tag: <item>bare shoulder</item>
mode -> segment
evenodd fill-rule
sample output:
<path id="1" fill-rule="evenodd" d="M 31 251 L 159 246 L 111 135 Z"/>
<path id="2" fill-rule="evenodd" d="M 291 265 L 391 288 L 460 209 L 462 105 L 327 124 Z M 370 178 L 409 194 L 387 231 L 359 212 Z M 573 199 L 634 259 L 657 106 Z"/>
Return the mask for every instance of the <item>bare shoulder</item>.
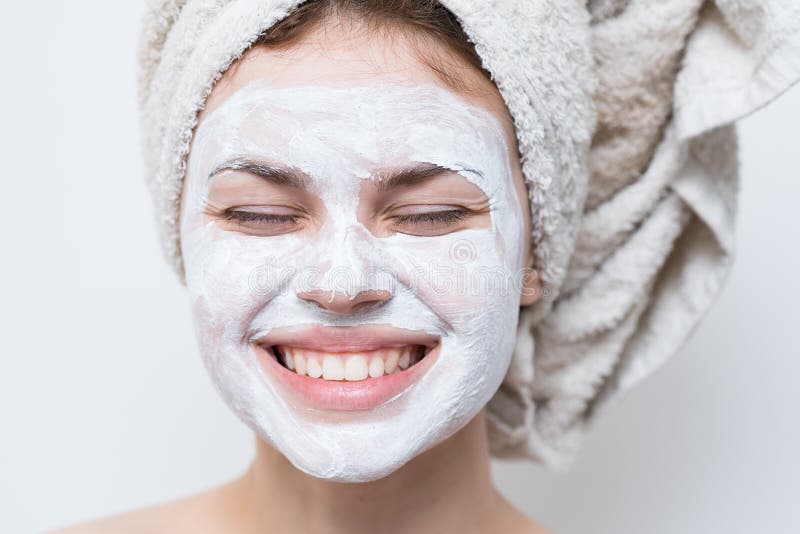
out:
<path id="1" fill-rule="evenodd" d="M 47 534 L 95 534 L 106 533 L 129 534 L 154 534 L 166 532 L 166 524 L 158 519 L 159 513 L 155 513 L 154 509 L 146 508 L 75 525 L 46 533 Z"/>
<path id="2" fill-rule="evenodd" d="M 527 530 L 519 530 L 520 534 L 555 534 L 555 533 L 532 520 L 528 519 L 527 526 L 526 524 L 524 528 Z"/>
<path id="3" fill-rule="evenodd" d="M 514 507 L 500 492 L 494 491 L 498 499 L 500 514 L 495 520 L 495 525 L 502 527 L 498 530 L 510 534 L 555 534 Z"/>
<path id="4" fill-rule="evenodd" d="M 523 516 L 516 519 L 508 532 L 512 532 L 516 534 L 554 534 L 553 532 L 547 529 L 532 519 L 525 516 Z"/>
<path id="5" fill-rule="evenodd" d="M 48 534 L 161 534 L 180 532 L 190 532 L 198 534 L 209 532 L 236 532 L 234 522 L 237 517 L 237 505 L 233 498 L 236 483 L 231 483 L 208 491 L 185 498 L 92 521 L 49 532 Z"/>

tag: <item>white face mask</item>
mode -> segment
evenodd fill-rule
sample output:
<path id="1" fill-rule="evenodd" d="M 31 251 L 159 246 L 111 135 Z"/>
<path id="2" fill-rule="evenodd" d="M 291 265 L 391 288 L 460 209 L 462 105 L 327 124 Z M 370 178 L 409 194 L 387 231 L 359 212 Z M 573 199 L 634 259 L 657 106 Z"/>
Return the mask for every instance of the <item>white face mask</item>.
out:
<path id="1" fill-rule="evenodd" d="M 214 381 L 229 405 L 249 426 L 303 471 L 318 478 L 351 482 L 381 479 L 465 426 L 493 396 L 507 371 L 515 341 L 525 244 L 522 207 L 516 195 L 503 128 L 491 113 L 437 86 L 372 83 L 360 86 L 300 86 L 277 88 L 258 80 L 235 93 L 199 125 L 191 152 L 181 214 L 182 251 L 201 353 Z M 439 235 L 381 234 L 370 230 L 359 211 L 364 187 L 378 184 L 377 170 L 408 167 L 421 163 L 439 165 L 481 190 L 487 201 L 490 223 Z M 318 227 L 259 236 L 235 230 L 207 214 L 209 190 L 224 168 L 264 174 L 251 164 L 300 170 L 307 178 L 306 194 L 318 204 Z M 326 362 L 308 351 L 285 349 L 275 360 L 264 340 L 289 345 L 305 345 L 291 333 L 300 331 L 313 346 L 316 333 L 342 332 L 318 343 L 340 343 L 366 355 L 347 369 L 363 376 L 364 362 L 375 376 L 397 368 L 391 375 L 350 382 L 332 382 L 297 374 L 277 361 L 314 375 Z M 409 356 L 405 348 L 367 353 L 372 327 L 384 341 L 399 333 L 406 343 L 425 346 L 430 353 L 403 372 Z M 392 383 L 378 399 L 372 391 L 357 409 L 335 409 L 337 386 Z M 364 294 L 381 294 L 380 300 L 334 312 L 302 296 L 314 292 L 355 298 Z M 331 376 L 342 374 L 338 364 L 327 362 Z M 314 403 L 303 395 L 321 385 Z M 320 397 L 327 395 L 328 405 L 320 409 Z"/>

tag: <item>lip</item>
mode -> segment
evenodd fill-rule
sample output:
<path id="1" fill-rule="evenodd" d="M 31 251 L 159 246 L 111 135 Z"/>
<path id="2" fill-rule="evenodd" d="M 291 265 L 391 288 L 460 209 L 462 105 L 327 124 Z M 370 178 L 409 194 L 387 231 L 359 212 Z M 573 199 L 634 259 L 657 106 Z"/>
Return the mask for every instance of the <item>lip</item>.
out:
<path id="1" fill-rule="evenodd" d="M 314 325 L 276 330 L 253 341 L 261 367 L 270 379 L 293 401 L 299 405 L 321 410 L 346 411 L 356 411 L 371 410 L 387 402 L 398 395 L 420 379 L 434 363 L 440 350 L 439 338 L 430 334 L 384 326 L 340 326 L 334 327 Z M 424 345 L 428 353 L 419 362 L 405 370 L 376 378 L 369 378 L 357 381 L 331 381 L 298 374 L 286 368 L 277 361 L 270 349 L 273 345 L 284 345 L 328 352 L 355 352 L 410 345 Z"/>

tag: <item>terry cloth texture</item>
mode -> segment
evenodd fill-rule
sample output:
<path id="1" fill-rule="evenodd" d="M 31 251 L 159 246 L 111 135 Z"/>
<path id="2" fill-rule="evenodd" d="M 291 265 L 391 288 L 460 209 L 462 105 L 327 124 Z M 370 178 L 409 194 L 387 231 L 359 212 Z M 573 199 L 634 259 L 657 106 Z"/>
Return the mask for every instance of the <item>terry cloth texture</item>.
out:
<path id="1" fill-rule="evenodd" d="M 738 184 L 737 142 L 734 122 L 774 99 L 800 78 L 800 2 L 787 0 L 441 0 L 457 16 L 498 87 L 513 118 L 533 215 L 533 243 L 545 290 L 544 298 L 521 312 L 516 349 L 505 381 L 489 404 L 489 440 L 495 457 L 528 458 L 553 467 L 566 467 L 574 457 L 588 426 L 599 412 L 675 354 L 717 297 L 730 269 L 733 253 Z M 177 216 L 182 182 L 196 118 L 216 80 L 264 31 L 291 12 L 302 0 L 159 0 L 151 3 L 141 43 L 140 101 L 148 182 L 167 259 L 183 279 Z"/>

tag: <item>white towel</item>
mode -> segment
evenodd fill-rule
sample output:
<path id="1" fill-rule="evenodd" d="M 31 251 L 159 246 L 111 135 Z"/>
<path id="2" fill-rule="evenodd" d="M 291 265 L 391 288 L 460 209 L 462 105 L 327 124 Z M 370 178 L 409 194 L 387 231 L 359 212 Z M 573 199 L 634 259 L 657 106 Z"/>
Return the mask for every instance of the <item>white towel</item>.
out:
<path id="1" fill-rule="evenodd" d="M 533 216 L 533 241 L 547 296 L 522 312 L 514 357 L 504 383 L 489 404 L 489 439 L 495 457 L 526 457 L 553 467 L 566 467 L 574 457 L 586 429 L 600 409 L 654 370 L 678 350 L 717 296 L 731 267 L 738 184 L 737 148 L 734 121 L 763 106 L 800 79 L 800 4 L 791 0 L 441 0 L 457 16 L 496 83 L 514 119 Z M 160 0 L 153 3 L 144 27 L 141 50 L 140 103 L 145 144 L 146 178 L 152 192 L 166 257 L 183 279 L 177 220 L 181 184 L 197 115 L 215 81 L 259 35 L 299 4 L 301 0 Z"/>

